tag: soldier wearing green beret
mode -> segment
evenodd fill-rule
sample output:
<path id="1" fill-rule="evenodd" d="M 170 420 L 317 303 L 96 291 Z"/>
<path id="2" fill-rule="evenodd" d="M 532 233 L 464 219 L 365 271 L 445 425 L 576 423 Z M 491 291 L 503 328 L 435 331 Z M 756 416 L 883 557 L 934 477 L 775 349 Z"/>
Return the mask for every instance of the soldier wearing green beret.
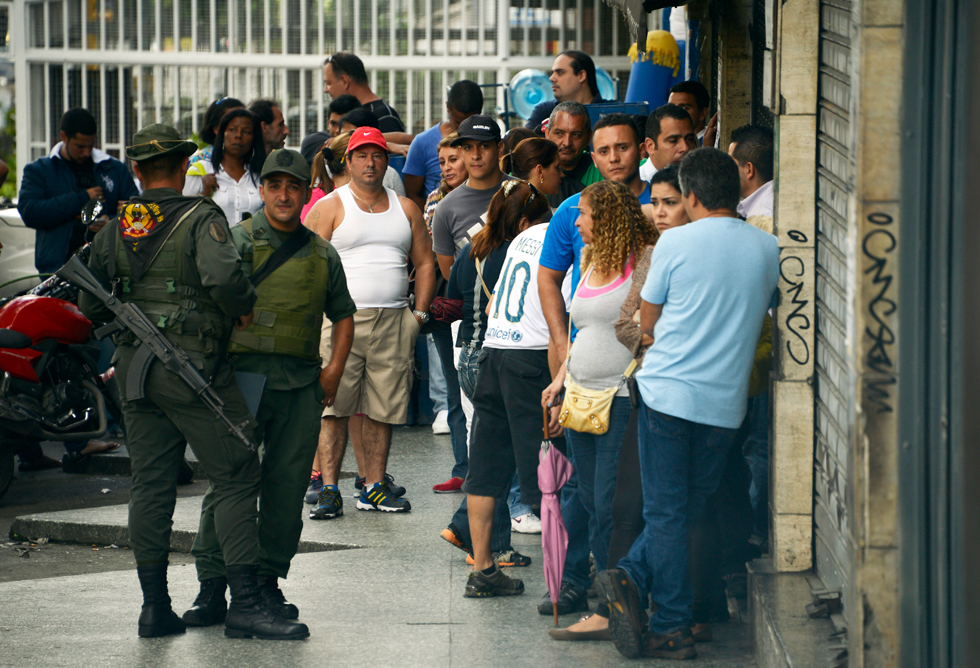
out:
<path id="1" fill-rule="evenodd" d="M 266 607 L 289 620 L 299 616 L 296 606 L 287 602 L 278 585 L 278 578 L 285 578 L 299 542 L 303 524 L 302 515 L 303 499 L 317 446 L 322 408 L 333 404 L 353 338 L 355 305 L 351 297 L 339 256 L 331 244 L 304 228 L 299 218 L 310 197 L 310 168 L 301 153 L 281 148 L 267 156 L 261 172 L 260 194 L 265 207 L 231 231 L 233 241 L 254 284 L 259 276 L 253 322 L 245 329 L 233 331 L 228 352 L 234 353 L 236 370 L 260 374 L 266 379 L 257 415 L 256 440 L 263 443 L 262 476 L 259 521 L 259 585 Z M 199 530 L 192 549 L 202 587 L 193 607 L 182 617 L 189 626 L 206 626 L 219 623 L 224 614 L 225 565 L 215 524 L 215 491 L 212 487 L 205 496 Z M 321 361 L 319 344 L 323 316 L 332 321 L 331 359 Z"/>
<path id="2" fill-rule="evenodd" d="M 222 343 L 234 328 L 248 327 L 257 295 L 243 269 L 221 209 L 208 199 L 181 196 L 189 156 L 197 150 L 195 144 L 183 140 L 173 127 L 155 123 L 137 132 L 126 152 L 144 189 L 93 241 L 89 267 L 112 287 L 118 299 L 136 304 L 170 341 L 182 348 L 216 390 L 231 421 L 250 433 L 254 425 L 229 364 L 222 364 Z M 154 637 L 185 632 L 185 623 L 173 612 L 167 586 L 167 568 L 177 475 L 186 443 L 190 444 L 212 484 L 215 533 L 226 563 L 233 598 L 226 618 L 226 636 L 286 639 L 309 637 L 307 626 L 280 618 L 266 610 L 259 593 L 257 575 L 259 551 L 256 502 L 260 489 L 259 456 L 242 445 L 217 419 L 185 383 L 155 360 L 150 364 L 142 388 L 129 386 L 128 373 L 140 342 L 127 331 L 115 335 L 115 358 L 133 476 L 128 525 L 144 601 L 139 621 L 139 636 Z M 82 292 L 79 306 L 90 319 L 102 323 L 113 315 L 99 302 Z"/>

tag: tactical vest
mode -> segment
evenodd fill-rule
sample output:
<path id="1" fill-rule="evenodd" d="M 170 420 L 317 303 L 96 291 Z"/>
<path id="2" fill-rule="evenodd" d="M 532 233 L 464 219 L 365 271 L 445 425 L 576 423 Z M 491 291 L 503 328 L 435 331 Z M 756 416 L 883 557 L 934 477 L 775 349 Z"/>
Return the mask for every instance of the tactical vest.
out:
<path id="1" fill-rule="evenodd" d="M 192 260 L 187 251 L 188 239 L 192 225 L 184 220 L 171 234 L 139 281 L 134 281 L 130 264 L 123 242 L 117 237 L 115 247 L 116 278 L 120 280 L 119 297 L 125 302 L 131 302 L 138 306 L 144 314 L 162 330 L 169 340 L 187 352 L 194 352 L 210 357 L 217 354 L 220 344 L 231 325 L 231 319 L 221 311 L 208 293 L 188 283 L 201 284 L 197 272 L 189 266 Z M 116 343 L 128 343 L 125 332 Z M 117 228 L 114 234 L 122 234 Z"/>
<path id="2" fill-rule="evenodd" d="M 294 255 L 264 279 L 256 289 L 258 299 L 254 306 L 253 323 L 245 331 L 233 330 L 228 349 L 229 353 L 256 353 L 289 355 L 312 361 L 320 359 L 319 346 L 324 307 L 329 287 L 329 270 L 327 256 L 328 243 L 314 234 L 310 241 L 310 254 L 302 259 Z M 249 232 L 253 251 L 243 253 L 242 262 L 251 262 L 253 273 L 263 265 L 275 251 L 267 238 L 255 238 L 250 221 L 243 221 L 242 226 Z"/>

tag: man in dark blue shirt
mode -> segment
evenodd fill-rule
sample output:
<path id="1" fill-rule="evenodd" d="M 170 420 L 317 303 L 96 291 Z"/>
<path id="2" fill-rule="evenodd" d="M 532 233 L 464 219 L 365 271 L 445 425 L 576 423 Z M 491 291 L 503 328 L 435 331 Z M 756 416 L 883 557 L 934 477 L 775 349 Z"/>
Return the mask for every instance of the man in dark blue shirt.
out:
<path id="1" fill-rule="evenodd" d="M 97 128 L 95 119 L 87 109 L 75 108 L 64 113 L 60 126 L 60 141 L 48 155 L 25 166 L 18 198 L 18 210 L 26 226 L 36 230 L 35 265 L 39 273 L 52 273 L 63 265 L 75 250 L 84 244 L 87 231 L 94 235 L 105 222 L 101 222 L 86 228 L 81 222 L 80 215 L 83 207 L 91 198 L 103 199 L 105 212 L 111 217 L 115 215 L 118 203 L 139 195 L 135 182 L 124 164 L 95 147 Z"/>
<path id="2" fill-rule="evenodd" d="M 542 132 L 541 123 L 549 117 L 557 104 L 564 101 L 574 101 L 585 105 L 606 102 L 599 93 L 594 62 L 590 56 L 580 51 L 569 50 L 563 52 L 556 57 L 549 79 L 551 83 L 555 99 L 550 101 L 542 102 L 535 106 L 525 126 L 538 132 Z"/>

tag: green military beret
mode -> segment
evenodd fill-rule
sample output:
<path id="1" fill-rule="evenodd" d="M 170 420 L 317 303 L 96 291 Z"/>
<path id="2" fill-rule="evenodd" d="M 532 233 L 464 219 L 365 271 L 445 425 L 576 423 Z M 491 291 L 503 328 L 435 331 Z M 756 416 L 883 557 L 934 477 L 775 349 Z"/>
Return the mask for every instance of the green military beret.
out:
<path id="1" fill-rule="evenodd" d="M 287 174 L 307 183 L 311 181 L 311 170 L 305 158 L 298 151 L 287 149 L 276 149 L 266 159 L 261 170 L 260 179 L 264 179 L 272 174 L 281 173 Z"/>
<path id="2" fill-rule="evenodd" d="M 199 149 L 195 143 L 182 139 L 174 127 L 164 124 L 151 124 L 136 132 L 133 137 L 133 145 L 126 147 L 126 157 L 137 162 L 159 157 L 165 155 L 178 154 L 183 157 L 189 157 Z"/>

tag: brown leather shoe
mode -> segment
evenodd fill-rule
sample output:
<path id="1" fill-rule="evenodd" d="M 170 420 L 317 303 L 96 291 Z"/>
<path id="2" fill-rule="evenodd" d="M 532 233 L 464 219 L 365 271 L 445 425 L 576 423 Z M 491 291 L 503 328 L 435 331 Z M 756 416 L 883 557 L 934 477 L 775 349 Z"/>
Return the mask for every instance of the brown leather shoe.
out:
<path id="1" fill-rule="evenodd" d="M 610 634 L 616 648 L 620 653 L 628 658 L 634 658 L 640 655 L 644 647 L 643 636 L 644 623 L 642 620 L 643 608 L 640 604 L 639 595 L 636 587 L 624 570 L 616 568 L 599 572 L 595 580 L 599 584 L 610 609 Z"/>
<path id="2" fill-rule="evenodd" d="M 651 658 L 660 658 L 676 660 L 683 660 L 694 659 L 697 655 L 694 638 L 689 627 L 664 635 L 648 634 L 644 639 L 644 644 L 642 649 L 641 656 Z"/>

